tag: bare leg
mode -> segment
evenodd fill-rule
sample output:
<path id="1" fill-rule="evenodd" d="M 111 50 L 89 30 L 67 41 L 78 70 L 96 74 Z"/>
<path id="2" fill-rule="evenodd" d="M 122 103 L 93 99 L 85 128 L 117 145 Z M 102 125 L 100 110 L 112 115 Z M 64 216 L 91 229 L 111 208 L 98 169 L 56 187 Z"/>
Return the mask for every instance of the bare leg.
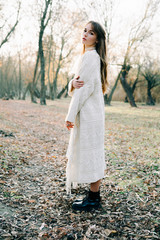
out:
<path id="1" fill-rule="evenodd" d="M 96 182 L 90 184 L 90 190 L 93 192 L 98 192 L 99 190 L 100 185 L 101 181 L 101 179 Z"/>

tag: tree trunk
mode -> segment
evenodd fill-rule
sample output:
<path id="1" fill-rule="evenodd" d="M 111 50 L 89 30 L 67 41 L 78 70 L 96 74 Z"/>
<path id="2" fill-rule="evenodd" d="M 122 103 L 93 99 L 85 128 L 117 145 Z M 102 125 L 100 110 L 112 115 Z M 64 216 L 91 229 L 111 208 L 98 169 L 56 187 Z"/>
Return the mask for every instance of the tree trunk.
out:
<path id="1" fill-rule="evenodd" d="M 23 94 L 22 99 L 23 100 L 25 100 L 27 92 L 29 89 L 29 84 L 28 84 Z"/>
<path id="2" fill-rule="evenodd" d="M 137 82 L 138 84 L 139 76 L 141 67 L 139 64 L 138 69 L 138 70 L 136 79 L 133 84 L 131 88 L 132 89 L 132 93 L 133 95 L 136 88 Z M 128 98 L 126 95 L 124 103 L 125 101 L 127 103 L 128 102 Z"/>
<path id="3" fill-rule="evenodd" d="M 132 107 L 137 107 L 136 103 L 135 102 L 134 97 L 132 93 L 132 89 L 127 82 L 127 76 L 130 69 L 130 67 L 128 64 L 126 67 L 125 63 L 122 67 L 120 80 L 123 88 L 127 95 L 127 97 L 129 102 Z"/>
<path id="4" fill-rule="evenodd" d="M 55 76 L 53 81 L 52 94 L 52 100 L 54 100 L 57 96 L 57 85 L 58 75 L 61 68 L 62 54 L 65 42 L 64 38 L 62 36 L 61 43 L 61 48 L 58 62 L 58 66 L 57 67 Z"/>
<path id="5" fill-rule="evenodd" d="M 48 84 L 49 90 L 49 94 L 50 96 L 50 88 L 51 84 L 50 79 L 50 72 L 51 58 L 51 51 L 49 48 L 49 52 L 48 65 L 48 74 L 47 72 L 48 78 Z M 51 97 L 49 97 L 49 98 L 50 98 Z"/>
<path id="6" fill-rule="evenodd" d="M 126 95 L 124 102 L 127 103 L 128 103 L 128 97 Z"/>
<path id="7" fill-rule="evenodd" d="M 105 104 L 110 105 L 111 105 L 112 98 L 115 90 L 117 86 L 119 79 L 120 79 L 121 71 L 120 71 L 118 75 L 114 85 L 108 97 L 107 93 L 104 97 Z"/>
<path id="8" fill-rule="evenodd" d="M 57 96 L 58 99 L 60 99 L 63 94 L 67 89 L 68 91 L 68 78 L 67 80 L 67 84 L 66 85 Z"/>
<path id="9" fill-rule="evenodd" d="M 51 25 L 51 33 L 49 42 L 48 47 L 47 51 L 48 49 L 48 54 L 47 58 L 48 62 L 48 70 L 47 74 L 48 80 L 49 94 L 49 100 L 51 97 L 51 87 L 50 89 L 51 85 L 50 76 L 51 63 L 52 53 L 53 39 L 53 28 Z"/>
<path id="10" fill-rule="evenodd" d="M 29 93 L 30 91 L 31 101 L 33 103 L 37 103 L 36 99 L 35 101 L 35 96 L 34 95 L 32 83 L 30 82 L 28 85 Z"/>
<path id="11" fill-rule="evenodd" d="M 138 80 L 138 79 L 137 77 L 133 84 L 131 88 L 132 94 L 134 94 L 134 90 L 135 91 Z M 126 95 L 124 102 L 127 103 L 128 103 L 128 97 Z"/>
<path id="12" fill-rule="evenodd" d="M 148 81 L 147 90 L 147 100 L 146 104 L 149 105 L 155 105 L 155 101 L 153 99 L 151 92 L 151 83 L 152 82 Z"/>
<path id="13" fill-rule="evenodd" d="M 40 104 L 42 105 L 46 105 L 46 94 L 45 77 L 45 62 L 43 46 L 43 37 L 44 31 L 51 17 L 51 11 L 47 20 L 46 19 L 46 17 L 49 5 L 51 4 L 51 0 L 45 0 L 45 7 L 42 18 L 41 17 L 41 22 L 39 36 L 39 54 L 41 70 L 41 83 L 40 100 Z M 45 19 L 46 21 L 45 23 Z"/>
<path id="14" fill-rule="evenodd" d="M 45 62 L 43 49 L 42 38 L 41 36 L 39 43 L 39 53 L 40 57 L 41 71 L 41 87 L 40 100 L 40 104 L 42 105 L 46 105 L 46 101 L 45 97 L 46 95 L 45 80 Z"/>
<path id="15" fill-rule="evenodd" d="M 35 64 L 34 74 L 31 86 L 32 90 L 30 91 L 31 95 L 31 102 L 36 103 L 37 103 L 36 98 L 34 94 L 36 86 L 36 77 L 38 68 L 39 58 L 39 51 L 38 51 L 37 55 L 36 66 Z"/>
<path id="16" fill-rule="evenodd" d="M 19 52 L 19 82 L 18 95 L 18 96 L 19 101 L 21 99 L 22 85 L 22 80 L 21 67 L 21 57 Z"/>
<path id="17" fill-rule="evenodd" d="M 50 99 L 54 100 L 53 97 L 53 84 L 50 80 L 49 83 L 49 89 Z M 56 57 L 56 51 L 55 50 L 53 56 L 53 60 L 52 67 L 53 75 L 54 77 L 54 72 Z M 54 82 L 54 78 L 53 76 L 53 80 Z"/>

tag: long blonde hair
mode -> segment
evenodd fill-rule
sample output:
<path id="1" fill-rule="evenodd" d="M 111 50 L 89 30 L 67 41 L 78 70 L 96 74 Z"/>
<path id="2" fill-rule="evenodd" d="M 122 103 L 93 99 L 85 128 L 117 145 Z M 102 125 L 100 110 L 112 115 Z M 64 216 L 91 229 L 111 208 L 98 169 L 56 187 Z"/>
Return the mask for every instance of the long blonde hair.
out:
<path id="1" fill-rule="evenodd" d="M 93 21 L 90 21 L 86 24 L 91 24 L 93 28 L 92 30 L 96 33 L 97 37 L 96 48 L 96 50 L 100 57 L 101 65 L 101 79 L 103 95 L 106 92 L 108 83 L 107 78 L 107 68 L 106 45 L 106 35 L 104 30 L 102 26 L 97 22 Z M 85 51 L 85 47 L 83 44 L 83 54 Z"/>

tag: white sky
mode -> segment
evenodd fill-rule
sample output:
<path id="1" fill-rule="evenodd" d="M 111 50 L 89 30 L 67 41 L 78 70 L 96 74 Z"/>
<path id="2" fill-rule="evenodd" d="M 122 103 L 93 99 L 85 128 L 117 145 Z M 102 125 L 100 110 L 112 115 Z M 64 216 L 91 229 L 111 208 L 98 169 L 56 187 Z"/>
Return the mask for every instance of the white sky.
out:
<path id="1" fill-rule="evenodd" d="M 37 20 L 35 22 L 36 14 L 34 16 L 34 12 L 36 9 L 35 0 L 21 0 L 22 2 L 21 16 L 21 20 L 15 32 L 14 36 L 11 37 L 10 41 L 6 44 L 4 46 L 1 50 L 3 54 L 12 53 L 24 48 L 30 44 L 34 51 L 37 47 L 38 43 L 38 30 L 39 28 Z M 121 41 L 127 41 L 127 35 L 129 28 L 130 24 L 135 22 L 135 21 L 144 11 L 147 0 L 113 0 L 118 3 L 118 7 L 116 9 L 115 16 L 113 24 L 113 36 L 116 36 L 118 33 L 124 33 L 123 38 L 121 34 Z M 5 9 L 4 13 L 5 17 L 9 18 L 11 22 L 14 22 L 15 16 L 15 12 L 16 0 L 0 0 L 1 3 L 4 3 Z M 153 47 L 153 51 L 156 51 L 157 48 L 160 48 L 159 44 L 160 40 L 159 36 L 160 36 L 159 32 L 160 28 L 159 21 L 160 23 L 160 16 L 157 14 L 152 26 L 155 32 L 157 32 L 152 40 L 154 45 Z M 68 0 L 69 7 L 75 9 L 76 7 L 74 0 Z M 94 20 L 101 21 L 95 17 L 90 9 L 89 15 L 90 13 L 90 18 L 89 20 L 93 19 Z M 82 6 L 82 0 L 78 0 L 78 6 Z M 98 2 L 102 0 L 97 0 Z M 86 0 L 86 2 L 88 1 L 90 0 Z M 159 29 L 158 27 L 159 24 Z"/>

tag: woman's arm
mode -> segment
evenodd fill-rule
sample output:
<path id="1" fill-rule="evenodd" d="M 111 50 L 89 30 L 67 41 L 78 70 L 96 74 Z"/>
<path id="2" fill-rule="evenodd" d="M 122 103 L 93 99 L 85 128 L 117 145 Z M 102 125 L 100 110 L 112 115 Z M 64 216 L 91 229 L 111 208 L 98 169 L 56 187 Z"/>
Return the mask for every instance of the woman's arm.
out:
<path id="1" fill-rule="evenodd" d="M 87 53 L 84 57 L 82 61 L 82 63 L 79 74 L 80 76 L 80 80 L 82 79 L 84 82 L 84 86 L 78 89 L 74 89 L 74 93 L 70 104 L 68 113 L 66 117 L 65 121 L 68 121 L 74 124 L 76 116 L 81 109 L 85 102 L 93 92 L 94 90 L 95 83 L 95 79 L 99 77 L 100 69 L 100 61 L 99 56 L 91 53 Z"/>
<path id="2" fill-rule="evenodd" d="M 71 93 L 74 89 L 78 89 L 82 87 L 83 87 L 84 83 L 84 81 L 77 80 L 79 79 L 79 75 L 77 78 L 72 79 L 71 85 L 70 87 L 70 91 Z M 67 121 L 66 122 L 66 126 L 68 130 L 69 130 L 74 127 L 74 123 Z"/>
<path id="3" fill-rule="evenodd" d="M 68 94 L 69 96 L 73 96 L 73 90 L 76 89 L 80 89 L 78 88 L 83 87 L 84 83 L 82 80 L 79 80 L 80 76 L 77 77 L 72 79 L 69 83 L 68 90 Z"/>

